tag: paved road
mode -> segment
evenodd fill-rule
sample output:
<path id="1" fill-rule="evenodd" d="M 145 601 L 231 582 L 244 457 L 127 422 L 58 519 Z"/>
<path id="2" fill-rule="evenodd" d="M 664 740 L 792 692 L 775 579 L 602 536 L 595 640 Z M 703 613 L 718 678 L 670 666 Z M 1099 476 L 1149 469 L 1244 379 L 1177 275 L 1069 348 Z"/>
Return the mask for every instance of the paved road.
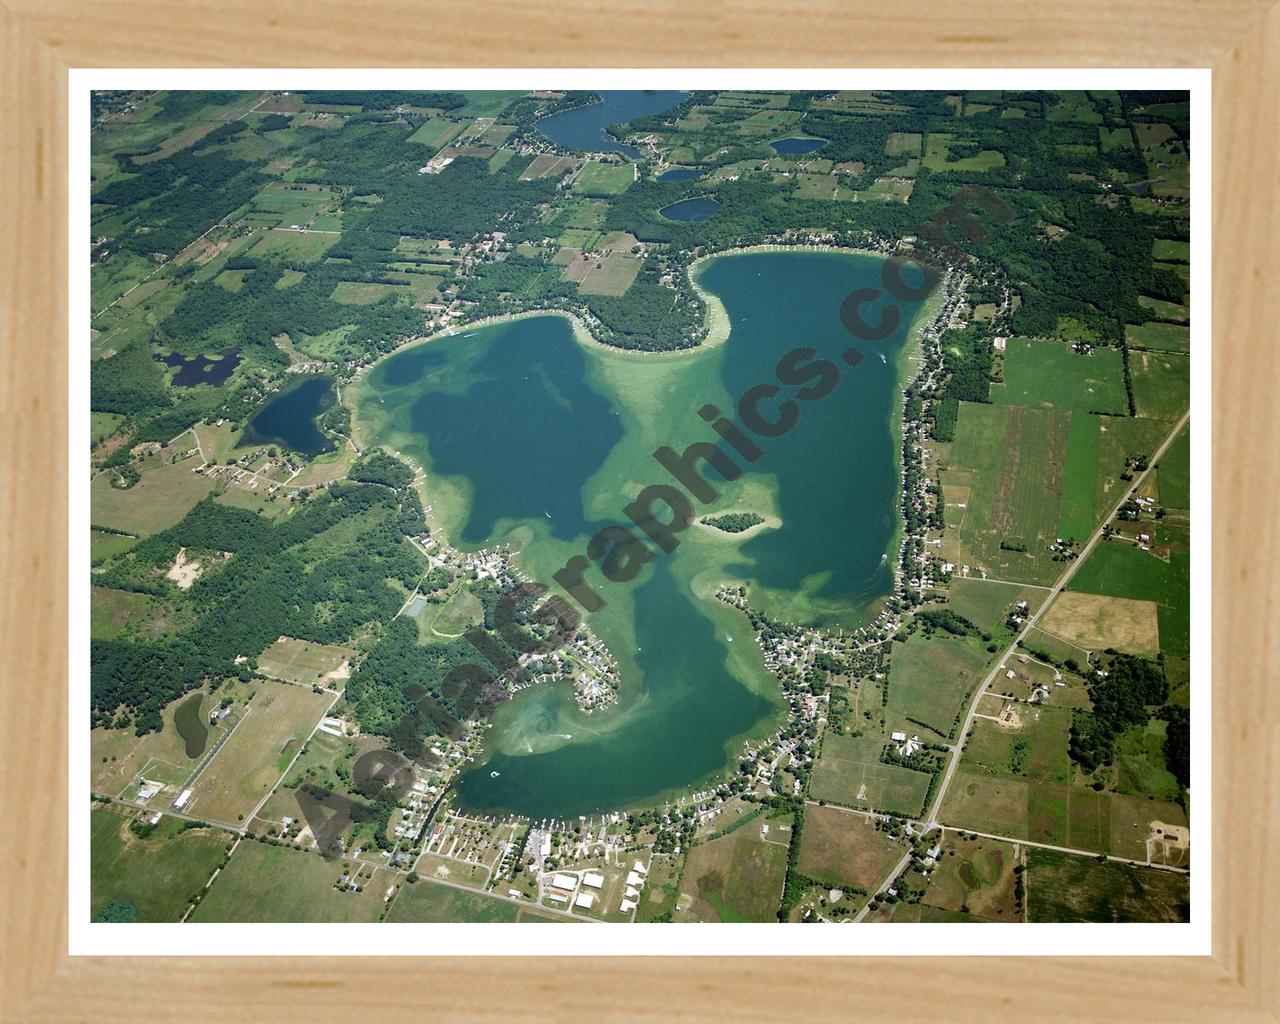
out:
<path id="1" fill-rule="evenodd" d="M 925 833 L 939 828 L 938 815 L 947 791 L 960 762 L 961 752 L 973 722 L 978 704 L 992 682 L 996 679 L 1007 659 L 1017 653 L 1019 642 L 1023 641 L 1102 539 L 1104 529 L 1155 470 L 1158 463 L 1190 418 L 1189 410 L 1178 421 L 1149 460 L 1147 468 L 1133 480 L 1081 550 L 1079 556 L 1070 562 L 1037 611 L 1028 618 L 1022 630 L 1004 652 L 995 661 L 992 668 L 973 695 L 956 743 L 951 747 L 948 764 L 926 819 L 919 825 L 919 831 Z M 911 856 L 908 852 L 897 862 L 873 893 L 883 891 L 909 863 Z M 865 906 L 853 919 L 855 923 L 864 919 L 869 910 Z M 1098 852 L 1066 850 L 1091 856 L 1098 856 Z M 1144 866 L 1143 861 L 1131 861 Z M 1125 859 L 1108 857 L 1113 860 Z"/>

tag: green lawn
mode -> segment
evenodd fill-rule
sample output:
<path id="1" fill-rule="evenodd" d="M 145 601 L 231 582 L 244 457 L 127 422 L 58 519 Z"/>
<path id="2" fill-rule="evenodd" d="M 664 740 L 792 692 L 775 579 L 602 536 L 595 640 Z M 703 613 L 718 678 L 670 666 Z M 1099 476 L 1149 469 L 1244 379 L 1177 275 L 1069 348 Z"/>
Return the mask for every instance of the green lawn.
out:
<path id="1" fill-rule="evenodd" d="M 1184 323 L 1189 319 L 1189 310 L 1187 305 L 1163 300 L 1144 295 L 1138 297 L 1139 304 L 1150 310 L 1158 316 L 1160 320 Z"/>
<path id="2" fill-rule="evenodd" d="M 1008 615 L 1019 601 L 1027 601 L 1032 611 L 1037 608 L 1045 592 L 1041 589 L 1013 584 L 956 577 L 952 581 L 950 589 L 950 605 L 954 611 L 988 632 L 997 633 L 1001 631 Z"/>
<path id="3" fill-rule="evenodd" d="M 443 146 L 459 134 L 464 126 L 460 123 L 441 117 L 435 117 L 430 119 L 423 124 L 409 137 L 408 141 L 421 144 L 435 150 Z"/>
<path id="4" fill-rule="evenodd" d="M 888 717 L 893 728 L 911 731 L 920 723 L 932 729 L 941 737 L 947 737 L 953 729 L 957 715 L 990 656 L 973 640 L 936 636 L 930 640 L 916 633 L 903 644 L 894 644 L 889 675 Z"/>
<path id="5" fill-rule="evenodd" d="M 1040 922 L 1177 922 L 1189 920 L 1190 908 L 1189 879 L 1187 875 L 1075 856 L 1048 850 L 1032 849 L 1028 851 L 1027 882 L 1029 920 Z"/>
<path id="6" fill-rule="evenodd" d="M 1190 255 L 1190 243 L 1183 241 L 1160 239 L 1154 239 L 1153 244 L 1153 259 L 1161 261 L 1189 263 Z"/>
<path id="7" fill-rule="evenodd" d="M 1157 466 L 1157 479 L 1160 504 L 1175 509 L 1190 509 L 1190 443 L 1189 426 L 1183 429 L 1167 450 Z"/>
<path id="8" fill-rule="evenodd" d="M 421 880 L 413 884 L 404 886 L 395 898 L 386 919 L 388 922 L 439 923 L 541 923 L 566 921 L 570 919 L 545 913 L 531 906 L 522 907 L 518 904 L 475 891 L 465 890 L 425 880 Z"/>
<path id="9" fill-rule="evenodd" d="M 931 775 L 878 761 L 878 740 L 869 745 L 864 739 L 829 734 L 824 740 L 822 754 L 815 766 L 811 779 L 810 794 L 815 799 L 852 806 L 866 807 L 908 815 L 921 814 Z"/>

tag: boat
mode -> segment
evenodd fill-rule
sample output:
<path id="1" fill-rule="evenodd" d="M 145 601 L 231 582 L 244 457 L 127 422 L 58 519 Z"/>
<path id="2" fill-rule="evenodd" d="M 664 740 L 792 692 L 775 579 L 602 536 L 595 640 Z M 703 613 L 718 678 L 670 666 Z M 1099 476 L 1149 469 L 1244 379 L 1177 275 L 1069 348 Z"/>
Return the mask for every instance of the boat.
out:
<path id="1" fill-rule="evenodd" d="M 490 778 L 496 778 L 500 776 L 500 772 L 496 770 L 490 772 Z"/>
<path id="2" fill-rule="evenodd" d="M 879 353 L 879 356 L 882 362 L 887 364 L 887 361 L 885 356 L 883 353 Z"/>

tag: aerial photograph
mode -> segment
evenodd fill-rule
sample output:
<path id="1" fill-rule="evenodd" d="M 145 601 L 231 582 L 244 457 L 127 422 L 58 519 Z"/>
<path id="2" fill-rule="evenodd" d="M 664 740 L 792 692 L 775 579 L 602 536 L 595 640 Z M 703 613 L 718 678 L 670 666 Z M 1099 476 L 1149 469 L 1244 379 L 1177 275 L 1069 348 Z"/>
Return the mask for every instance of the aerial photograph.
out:
<path id="1" fill-rule="evenodd" d="M 87 729 L 91 922 L 244 923 L 1182 923 L 1191 920 L 1190 97 L 1186 91 L 302 91 L 97 91 L 91 96 L 89 352 L 73 357 L 89 385 L 89 547 L 88 683 L 73 709 L 72 731 Z"/>

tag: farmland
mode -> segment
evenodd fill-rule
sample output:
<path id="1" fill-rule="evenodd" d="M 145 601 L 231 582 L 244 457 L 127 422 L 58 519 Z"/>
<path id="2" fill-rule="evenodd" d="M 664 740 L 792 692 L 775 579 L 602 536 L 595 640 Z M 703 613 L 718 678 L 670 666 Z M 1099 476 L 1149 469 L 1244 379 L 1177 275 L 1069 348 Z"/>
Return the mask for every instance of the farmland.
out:
<path id="1" fill-rule="evenodd" d="M 1191 397 L 1189 108 L 1184 93 L 981 91 L 307 91 L 94 93 L 91 148 L 89 400 L 90 680 L 94 912 L 156 920 L 202 922 L 882 921 L 1165 920 L 1179 915 L 1177 886 L 1189 864 L 1191 492 L 1190 430 L 1157 455 Z M 861 369 L 837 340 L 852 331 L 848 299 L 899 265 L 894 253 L 944 269 L 945 288 L 909 302 Z M 653 559 L 656 529 L 622 527 L 656 479 L 698 497 L 698 521 L 755 523 L 738 534 L 697 527 L 673 557 Z M 815 378 L 794 379 L 773 348 L 812 344 L 850 383 L 817 405 Z M 524 586 L 556 582 L 579 621 L 555 642 Z M 750 416 L 751 385 L 771 376 L 793 391 L 754 390 L 796 435 Z M 1101 854 L 1171 867 L 1172 888 L 1104 863 Z M 334 861 L 319 806 L 342 809 Z M 1026 842 L 1072 847 L 1088 857 L 1044 858 Z M 695 445 L 719 435 L 733 474 Z M 718 493 L 705 502 L 671 453 Z M 952 217 L 964 210 L 984 227 L 981 241 Z"/>

